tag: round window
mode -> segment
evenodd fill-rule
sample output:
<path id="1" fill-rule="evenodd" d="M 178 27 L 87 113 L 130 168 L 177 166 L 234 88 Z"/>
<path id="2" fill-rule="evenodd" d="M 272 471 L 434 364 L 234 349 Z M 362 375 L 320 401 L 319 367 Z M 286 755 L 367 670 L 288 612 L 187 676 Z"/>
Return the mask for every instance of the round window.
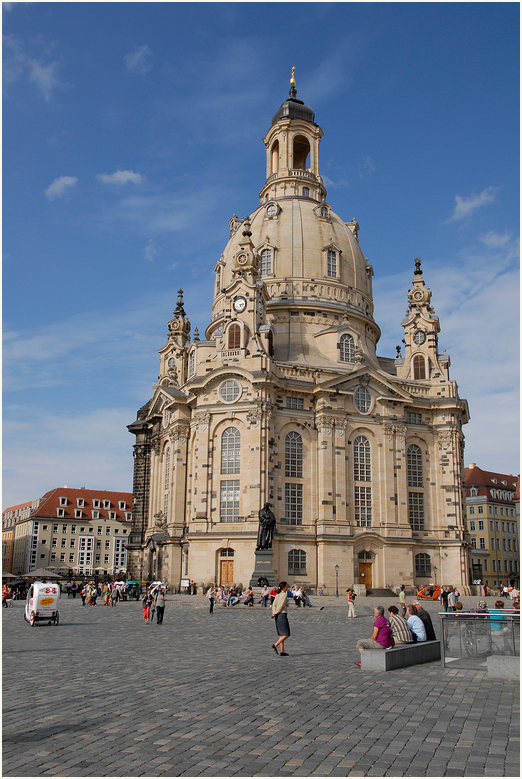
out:
<path id="1" fill-rule="evenodd" d="M 356 409 L 361 413 L 368 413 L 370 409 L 371 405 L 371 395 L 369 391 L 365 387 L 359 386 L 355 392 L 354 397 L 354 401 Z"/>
<path id="2" fill-rule="evenodd" d="M 238 400 L 241 395 L 241 387 L 237 381 L 233 380 L 228 380 L 221 385 L 219 389 L 219 395 L 221 400 L 226 403 L 232 403 Z"/>

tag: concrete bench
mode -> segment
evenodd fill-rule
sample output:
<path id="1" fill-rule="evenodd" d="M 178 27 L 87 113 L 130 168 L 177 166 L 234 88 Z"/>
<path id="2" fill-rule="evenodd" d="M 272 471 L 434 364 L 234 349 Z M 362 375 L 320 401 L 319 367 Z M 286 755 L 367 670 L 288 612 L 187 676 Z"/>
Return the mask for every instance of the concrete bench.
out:
<path id="1" fill-rule="evenodd" d="M 366 649 L 361 652 L 361 670 L 372 671 L 388 671 L 413 665 L 436 661 L 441 659 L 441 644 L 440 640 L 435 640 L 409 644 L 399 645 L 387 650 L 380 650 Z"/>

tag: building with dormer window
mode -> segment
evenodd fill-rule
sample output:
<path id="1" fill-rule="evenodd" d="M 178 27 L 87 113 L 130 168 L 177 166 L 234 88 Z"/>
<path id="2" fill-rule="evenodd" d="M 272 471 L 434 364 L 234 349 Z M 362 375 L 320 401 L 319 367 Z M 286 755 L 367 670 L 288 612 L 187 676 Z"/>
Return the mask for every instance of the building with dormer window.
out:
<path id="1" fill-rule="evenodd" d="M 298 99 L 294 81 L 288 97 L 275 114 L 265 138 L 266 176 L 257 207 L 246 218 L 231 217 L 229 240 L 219 260 L 211 264 L 216 275 L 210 320 L 203 340 L 196 331 L 192 339 L 181 291 L 160 357 L 160 376 L 152 395 L 128 429 L 135 435 L 133 526 L 128 550 L 131 576 L 165 580 L 177 588 L 184 577 L 200 583 L 249 583 L 254 569 L 259 509 L 270 502 L 277 522 L 273 545 L 274 576 L 332 592 L 337 564 L 341 588 L 358 584 L 371 590 L 444 581 L 463 588 L 470 583 L 470 547 L 465 528 L 463 446 L 462 428 L 470 414 L 449 374 L 450 359 L 438 344 L 440 325 L 417 257 L 411 291 L 405 292 L 404 353 L 394 358 L 377 356 L 380 329 L 374 317 L 372 286 L 373 268 L 360 249 L 358 220 L 345 221 L 332 210 L 320 171 L 320 143 L 323 134 L 312 109 Z"/>

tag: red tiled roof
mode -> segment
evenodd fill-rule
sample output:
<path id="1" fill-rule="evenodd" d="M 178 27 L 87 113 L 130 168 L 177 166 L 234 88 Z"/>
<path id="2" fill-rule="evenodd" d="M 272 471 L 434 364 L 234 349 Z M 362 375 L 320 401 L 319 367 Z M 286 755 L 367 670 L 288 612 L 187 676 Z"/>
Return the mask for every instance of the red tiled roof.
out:
<path id="1" fill-rule="evenodd" d="M 75 519 L 74 510 L 78 508 L 82 508 L 86 520 L 91 519 L 91 512 L 93 508 L 93 500 L 98 498 L 101 502 L 100 507 L 95 509 L 100 512 L 100 518 L 108 518 L 108 511 L 116 512 L 116 518 L 121 521 L 125 521 L 125 513 L 132 511 L 132 493 L 82 489 L 64 488 L 55 488 L 44 495 L 39 506 L 32 513 L 31 518 L 36 519 L 40 517 L 57 519 L 57 508 L 63 508 L 64 516 L 59 519 Z M 77 506 L 76 498 L 84 498 L 84 507 Z M 103 509 L 103 500 L 110 500 L 110 509 Z M 60 497 L 67 498 L 67 506 L 60 506 Z M 125 509 L 119 509 L 119 501 L 123 501 L 127 504 Z"/>
<path id="2" fill-rule="evenodd" d="M 30 501 L 23 503 L 8 507 L 3 510 L 3 514 L 4 513 L 17 510 L 17 509 L 21 509 L 32 506 L 32 501 Z"/>
<path id="3" fill-rule="evenodd" d="M 465 482 L 466 488 L 473 487 L 483 487 L 512 490 L 516 489 L 517 477 L 513 475 L 486 471 L 475 465 L 473 468 L 465 467 Z M 507 486 L 501 482 L 507 481 Z"/>

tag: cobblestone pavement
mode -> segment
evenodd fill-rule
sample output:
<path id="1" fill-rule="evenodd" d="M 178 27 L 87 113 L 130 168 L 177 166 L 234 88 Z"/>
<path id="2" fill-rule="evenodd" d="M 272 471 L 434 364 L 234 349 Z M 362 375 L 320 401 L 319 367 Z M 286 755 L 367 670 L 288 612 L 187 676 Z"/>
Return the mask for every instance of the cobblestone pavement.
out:
<path id="1" fill-rule="evenodd" d="M 218 606 L 211 617 L 205 597 L 173 595 L 168 601 L 163 625 L 144 624 L 140 603 L 121 603 L 114 607 L 82 607 L 80 599 L 61 599 L 59 627 L 39 624 L 32 628 L 23 620 L 23 602 L 3 611 L 4 731 L 3 776 L 280 776 L 519 776 L 518 683 L 486 679 L 483 671 L 444 669 L 435 663 L 379 674 L 364 673 L 357 665 L 356 639 L 370 636 L 376 598 L 357 599 L 358 619 L 348 619 L 345 597 L 315 597 L 313 609 L 288 608 L 292 635 L 287 643 L 288 657 L 276 656 L 271 647 L 276 631 L 268 608 L 238 606 L 227 609 Z M 435 615 L 440 606 L 430 602 L 427 608 Z M 478 600 L 463 598 L 465 608 Z M 380 599 L 386 607 L 394 600 Z"/>

